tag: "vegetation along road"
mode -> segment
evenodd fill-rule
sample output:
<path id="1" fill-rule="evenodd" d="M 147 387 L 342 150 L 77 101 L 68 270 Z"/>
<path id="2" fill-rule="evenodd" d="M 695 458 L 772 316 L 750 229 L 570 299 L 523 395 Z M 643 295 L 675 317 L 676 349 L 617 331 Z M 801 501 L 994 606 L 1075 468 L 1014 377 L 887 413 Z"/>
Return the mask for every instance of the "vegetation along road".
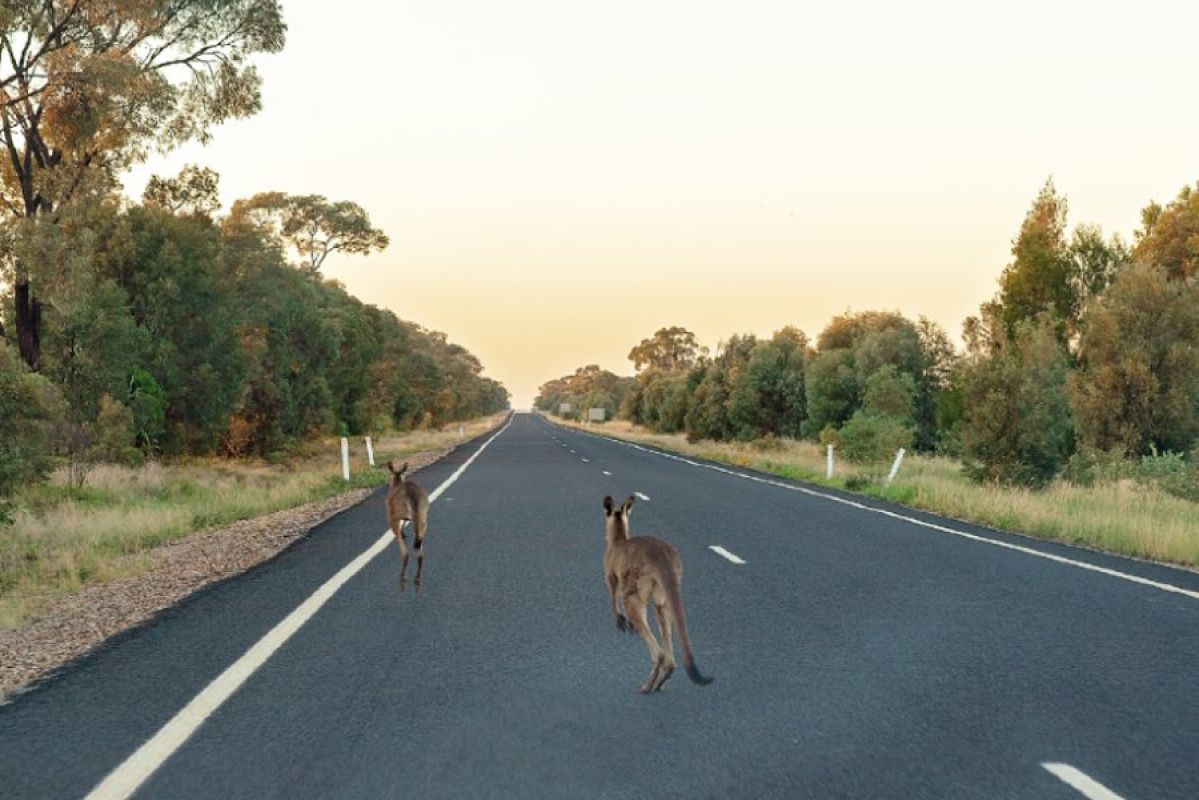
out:
<path id="1" fill-rule="evenodd" d="M 183 797 L 498 797 L 1198 797 L 1195 665 L 1199 660 L 1199 574 L 1013 536 L 903 508 L 552 426 L 534 415 L 517 414 L 509 425 L 415 474 L 433 496 L 423 587 L 399 591 L 397 549 L 384 530 L 383 492 L 332 519 L 273 561 L 193 597 L 0 709 L 0 783 L 10 797 Z M 681 554 L 689 631 L 699 667 L 716 682 L 699 688 L 678 673 L 658 695 L 636 694 L 649 668 L 642 642 L 615 630 L 601 573 L 605 496 L 638 496 L 631 532 L 666 537 Z"/>

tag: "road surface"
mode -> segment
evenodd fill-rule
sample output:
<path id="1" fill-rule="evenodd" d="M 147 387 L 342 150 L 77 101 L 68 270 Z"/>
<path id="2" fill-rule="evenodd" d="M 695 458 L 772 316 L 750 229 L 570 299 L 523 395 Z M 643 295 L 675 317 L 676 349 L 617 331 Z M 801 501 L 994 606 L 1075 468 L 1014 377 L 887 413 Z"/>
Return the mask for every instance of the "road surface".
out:
<path id="1" fill-rule="evenodd" d="M 398 591 L 398 550 L 386 541 L 382 491 L 326 522 L 271 562 L 199 593 L 0 708 L 0 797 L 118 797 L 163 798 L 533 798 L 925 797 L 938 798 L 1199 798 L 1199 574 L 1007 535 L 877 502 L 648 451 L 518 414 L 496 437 L 481 437 L 414 477 L 437 496 L 431 509 L 424 588 Z M 635 693 L 651 667 L 641 640 L 615 630 L 601 573 L 604 497 L 637 493 L 632 531 L 673 541 L 685 565 L 683 591 L 697 664 L 716 681 L 706 688 L 689 684 L 681 668 L 656 696 Z M 288 617 L 307 601 L 309 617 Z"/>

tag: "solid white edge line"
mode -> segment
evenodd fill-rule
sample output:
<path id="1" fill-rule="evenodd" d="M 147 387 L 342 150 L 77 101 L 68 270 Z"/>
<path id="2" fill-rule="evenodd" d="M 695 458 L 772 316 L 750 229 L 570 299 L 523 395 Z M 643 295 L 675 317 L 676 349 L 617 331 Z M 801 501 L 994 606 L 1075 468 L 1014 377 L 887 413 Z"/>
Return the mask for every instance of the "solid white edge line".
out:
<path id="1" fill-rule="evenodd" d="M 817 497 L 959 537 L 1026 554 L 1135 583 L 1199 600 L 1199 592 L 1093 564 L 1041 551 L 1033 548 L 994 539 L 932 523 L 804 487 L 747 474 L 715 465 L 700 463 L 684 457 L 658 451 L 619 439 L 588 433 L 593 436 L 630 447 L 644 452 L 737 477 Z"/>
<path id="2" fill-rule="evenodd" d="M 717 545 L 710 545 L 709 549 L 736 565 L 743 565 L 747 563 L 746 561 L 722 547 Z"/>
<path id="3" fill-rule="evenodd" d="M 156 733 L 123 762 L 114 769 L 86 796 L 85 800 L 122 800 L 131 796 L 198 728 L 215 711 L 346 583 L 374 557 L 391 543 L 394 535 L 387 529 L 379 539 L 330 578 L 207 686 Z M 453 484 L 483 451 L 510 426 L 514 416 L 429 495 L 430 504 Z"/>
<path id="4" fill-rule="evenodd" d="M 1076 768 L 1064 763 L 1045 762 L 1040 765 L 1056 777 L 1082 794 L 1090 800 L 1122 800 L 1124 799 Z"/>
<path id="5" fill-rule="evenodd" d="M 650 497 L 642 492 L 634 492 L 635 496 L 644 501 L 650 501 Z"/>

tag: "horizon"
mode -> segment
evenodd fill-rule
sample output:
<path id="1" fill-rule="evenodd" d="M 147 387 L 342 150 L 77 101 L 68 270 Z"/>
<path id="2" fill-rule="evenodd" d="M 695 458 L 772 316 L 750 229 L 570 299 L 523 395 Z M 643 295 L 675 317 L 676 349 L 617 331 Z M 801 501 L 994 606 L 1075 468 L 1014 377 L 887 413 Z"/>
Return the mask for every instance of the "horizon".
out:
<path id="1" fill-rule="evenodd" d="M 791 323 L 813 340 L 837 313 L 875 309 L 931 318 L 960 344 L 961 322 L 993 295 L 1024 214 L 1048 177 L 1070 202 L 1070 226 L 1091 222 L 1130 241 L 1145 204 L 1168 201 L 1199 177 L 1199 82 L 1199 59 L 1187 39 L 1199 14 L 1182 3 L 1156 3 L 1132 13 L 1071 2 L 1048 8 L 1030 2 L 980 11 L 932 1 L 879 10 L 780 7 L 764 2 L 698 9 L 686 4 L 612 4 L 599 13 L 539 1 L 512 5 L 415 3 L 385 10 L 366 3 L 323 4 L 309 1 L 284 4 L 289 39 L 282 53 L 256 59 L 263 76 L 263 111 L 217 128 L 208 147 L 191 144 L 141 165 L 126 176 L 126 193 L 136 200 L 150 174 L 172 175 L 189 162 L 219 171 L 222 203 L 271 189 L 359 202 L 392 240 L 389 249 L 366 257 L 334 254 L 322 271 L 361 299 L 447 336 L 479 357 L 487 375 L 505 383 L 514 408 L 529 408 L 539 385 L 592 362 L 621 376 L 634 373 L 627 351 L 662 327 L 682 325 L 712 350 L 734 333 L 765 335 Z"/>

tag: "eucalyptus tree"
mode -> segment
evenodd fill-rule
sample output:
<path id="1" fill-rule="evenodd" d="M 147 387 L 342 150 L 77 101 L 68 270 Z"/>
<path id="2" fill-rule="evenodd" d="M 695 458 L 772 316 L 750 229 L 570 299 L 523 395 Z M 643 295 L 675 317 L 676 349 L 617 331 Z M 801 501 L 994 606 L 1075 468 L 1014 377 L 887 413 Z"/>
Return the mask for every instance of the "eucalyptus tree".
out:
<path id="1" fill-rule="evenodd" d="M 382 230 L 373 227 L 366 211 L 353 201 L 330 201 L 320 195 L 290 195 L 278 192 L 264 192 L 235 203 L 231 214 L 248 216 L 282 244 L 293 249 L 298 257 L 301 269 L 311 274 L 318 273 L 326 258 L 334 252 L 364 254 L 385 249 L 390 241 Z"/>
<path id="2" fill-rule="evenodd" d="M 152 149 L 166 150 L 190 140 L 206 141 L 213 126 L 229 119 L 250 116 L 260 108 L 260 76 L 250 61 L 254 54 L 281 50 L 286 34 L 278 0 L 6 0 L 0 7 L 0 142 L 4 157 L 0 162 L 0 205 L 21 235 L 30 235 L 29 228 L 56 221 L 59 211 L 83 198 L 112 193 L 123 170 L 146 157 Z M 47 265 L 21 258 L 21 248 L 9 248 L 4 267 L 13 289 L 15 333 L 21 356 L 35 371 L 40 365 L 40 331 L 43 302 L 52 302 L 53 282 L 47 279 Z"/>

